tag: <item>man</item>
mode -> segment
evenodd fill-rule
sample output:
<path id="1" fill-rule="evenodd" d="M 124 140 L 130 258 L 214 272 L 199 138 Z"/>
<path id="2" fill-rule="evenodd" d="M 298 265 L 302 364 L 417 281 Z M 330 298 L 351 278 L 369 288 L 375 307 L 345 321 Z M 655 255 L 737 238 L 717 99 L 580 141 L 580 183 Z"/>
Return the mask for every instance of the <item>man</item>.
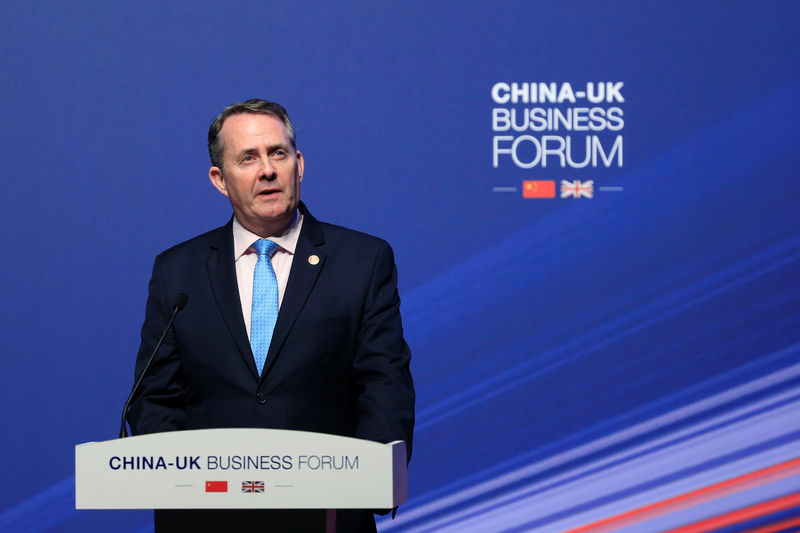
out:
<path id="1" fill-rule="evenodd" d="M 208 174 L 213 185 L 230 200 L 234 214 L 227 224 L 160 253 L 154 264 L 136 369 L 138 375 L 168 320 L 176 293 L 189 295 L 187 307 L 179 314 L 131 406 L 128 419 L 134 434 L 201 428 L 254 427 L 315 431 L 381 441 L 405 440 L 410 458 L 414 413 L 414 391 L 409 369 L 410 352 L 403 338 L 393 254 L 387 242 L 365 234 L 317 221 L 299 200 L 305 160 L 295 146 L 295 131 L 283 106 L 262 100 L 250 100 L 226 108 L 210 126 L 208 144 L 212 165 Z M 266 526 L 265 531 L 323 531 L 323 511 L 230 511 L 156 511 L 156 531 L 222 531 L 237 526 Z M 370 512 L 337 512 L 337 531 L 375 531 L 374 518 Z"/>

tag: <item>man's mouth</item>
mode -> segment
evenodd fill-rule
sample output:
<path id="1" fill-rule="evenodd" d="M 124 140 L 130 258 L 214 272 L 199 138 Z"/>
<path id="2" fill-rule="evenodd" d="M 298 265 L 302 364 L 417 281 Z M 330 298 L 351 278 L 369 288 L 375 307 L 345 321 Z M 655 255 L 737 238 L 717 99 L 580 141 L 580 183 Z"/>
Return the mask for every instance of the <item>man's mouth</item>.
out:
<path id="1" fill-rule="evenodd" d="M 258 193 L 258 196 L 265 197 L 272 196 L 278 194 L 280 191 L 276 189 L 271 189 L 269 190 L 265 190 Z"/>

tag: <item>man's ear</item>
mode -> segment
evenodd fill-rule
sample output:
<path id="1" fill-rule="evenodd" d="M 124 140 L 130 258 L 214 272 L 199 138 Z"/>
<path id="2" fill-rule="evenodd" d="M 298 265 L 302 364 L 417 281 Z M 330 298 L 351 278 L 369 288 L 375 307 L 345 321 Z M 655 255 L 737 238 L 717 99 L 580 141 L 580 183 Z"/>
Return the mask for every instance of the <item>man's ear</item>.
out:
<path id="1" fill-rule="evenodd" d="M 304 160 L 300 151 L 296 151 L 297 166 L 299 177 L 299 181 L 302 182 L 304 170 Z"/>
<path id="2" fill-rule="evenodd" d="M 209 178 L 211 182 L 218 191 L 227 197 L 228 195 L 225 182 L 224 177 L 222 170 L 218 167 L 212 166 L 209 171 Z"/>

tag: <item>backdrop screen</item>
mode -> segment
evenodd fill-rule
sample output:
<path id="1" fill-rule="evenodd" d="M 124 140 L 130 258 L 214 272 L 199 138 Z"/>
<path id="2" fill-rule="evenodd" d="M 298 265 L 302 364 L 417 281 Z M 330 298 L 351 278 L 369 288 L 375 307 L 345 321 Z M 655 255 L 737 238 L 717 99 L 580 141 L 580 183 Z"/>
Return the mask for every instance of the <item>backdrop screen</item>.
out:
<path id="1" fill-rule="evenodd" d="M 762 527 L 800 528 L 800 151 L 799 4 L 793 1 L 423 2 L 134 2 L 10 0 L 0 7 L 2 65 L 0 151 L 6 186 L 2 195 L 2 370 L 0 531 L 152 531 L 152 512 L 74 510 L 74 445 L 115 438 L 121 407 L 130 389 L 152 260 L 167 247 L 227 222 L 231 205 L 208 182 L 207 128 L 225 105 L 251 98 L 275 99 L 289 109 L 306 163 L 302 197 L 315 217 L 384 237 L 396 251 L 404 326 L 418 395 L 414 453 L 409 469 L 409 500 L 394 519 L 379 518 L 380 531 L 659 531 L 683 527 L 741 531 Z"/>

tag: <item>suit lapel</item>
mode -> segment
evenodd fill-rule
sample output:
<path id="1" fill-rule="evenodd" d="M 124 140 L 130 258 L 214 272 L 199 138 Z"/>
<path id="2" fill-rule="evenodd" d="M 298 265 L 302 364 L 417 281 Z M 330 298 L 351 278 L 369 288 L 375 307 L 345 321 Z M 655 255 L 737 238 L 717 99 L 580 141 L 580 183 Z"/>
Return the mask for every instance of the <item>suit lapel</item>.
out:
<path id="1" fill-rule="evenodd" d="M 320 248 L 324 243 L 324 237 L 320 223 L 310 215 L 302 202 L 299 207 L 304 216 L 303 223 L 294 255 L 285 293 L 282 301 L 267 357 L 262 377 L 266 375 L 273 365 L 290 331 L 303 308 L 324 266 L 326 257 Z M 311 257 L 316 255 L 316 260 Z"/>
<path id="2" fill-rule="evenodd" d="M 220 230 L 218 239 L 211 245 L 211 252 L 206 261 L 206 266 L 211 287 L 217 304 L 227 327 L 240 353 L 255 379 L 259 379 L 242 314 L 235 269 L 233 245 L 232 222 L 230 222 Z"/>

